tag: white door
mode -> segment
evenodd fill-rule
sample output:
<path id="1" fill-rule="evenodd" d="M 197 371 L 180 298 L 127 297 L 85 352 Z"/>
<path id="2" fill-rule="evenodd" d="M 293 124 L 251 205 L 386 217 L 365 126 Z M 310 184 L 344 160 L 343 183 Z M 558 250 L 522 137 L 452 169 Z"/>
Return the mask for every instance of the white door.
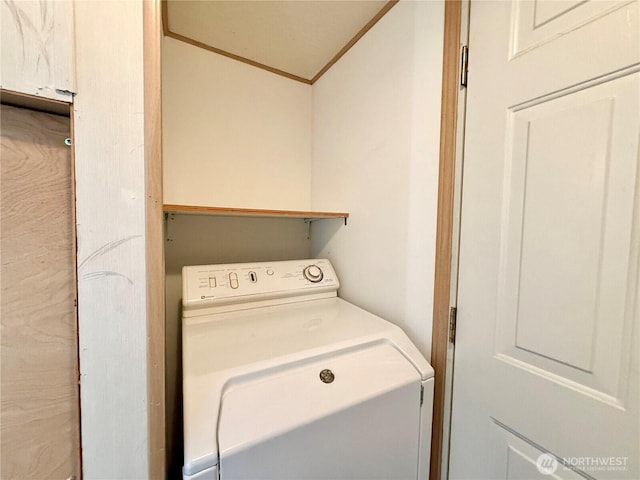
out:
<path id="1" fill-rule="evenodd" d="M 454 377 L 449 478 L 614 478 L 640 479 L 639 414 L 639 271 L 640 223 L 639 214 L 640 58 L 639 1 L 539 1 L 470 3 L 469 78 L 463 178 L 457 336 Z"/>

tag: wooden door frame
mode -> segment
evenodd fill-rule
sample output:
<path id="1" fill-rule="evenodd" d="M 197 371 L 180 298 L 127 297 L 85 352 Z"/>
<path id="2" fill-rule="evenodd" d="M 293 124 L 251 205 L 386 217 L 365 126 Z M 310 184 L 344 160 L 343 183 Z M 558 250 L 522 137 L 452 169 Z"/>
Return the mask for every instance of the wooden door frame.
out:
<path id="1" fill-rule="evenodd" d="M 162 137 L 161 45 L 162 39 L 162 10 L 160 0 L 143 1 L 144 115 L 144 140 L 146 208 L 147 322 L 148 337 L 147 341 L 148 397 L 148 443 L 149 479 L 162 479 L 166 477 L 165 400 L 165 323 L 163 229 Z"/>
<path id="2" fill-rule="evenodd" d="M 442 463 L 444 432 L 447 366 L 447 355 L 449 344 L 449 334 L 453 249 L 454 240 L 455 192 L 456 141 L 458 129 L 458 96 L 460 88 L 460 61 L 462 6 L 462 0 L 445 0 L 441 119 L 438 196 L 434 294 L 431 361 L 435 374 L 430 473 L 430 480 L 440 480 L 442 473 Z"/>

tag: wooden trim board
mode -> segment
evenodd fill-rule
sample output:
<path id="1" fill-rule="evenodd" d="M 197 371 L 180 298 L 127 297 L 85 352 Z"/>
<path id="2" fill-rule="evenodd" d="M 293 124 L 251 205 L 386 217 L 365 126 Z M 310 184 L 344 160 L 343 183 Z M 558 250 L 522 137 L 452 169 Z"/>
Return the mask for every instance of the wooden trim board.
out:
<path id="1" fill-rule="evenodd" d="M 166 478 L 165 398 L 165 322 L 163 234 L 162 184 L 161 63 L 161 8 L 159 0 L 143 2 L 144 68 L 144 108 L 145 116 L 144 127 L 146 211 L 146 232 L 147 242 L 146 257 L 147 271 L 148 391 L 149 479 Z"/>
<path id="2" fill-rule="evenodd" d="M 74 125 L 75 119 L 73 105 L 69 104 L 70 129 L 69 136 L 71 140 L 70 156 L 71 160 L 71 189 L 74 206 L 72 209 L 73 235 L 74 267 L 74 290 L 76 346 L 80 345 L 79 332 L 78 295 L 78 237 L 76 207 L 77 202 L 76 189 L 76 169 L 75 140 L 74 135 L 75 129 Z M 83 469 L 84 465 L 82 454 L 82 422 L 81 399 L 79 394 L 77 400 L 79 416 L 78 440 L 80 459 L 80 480 L 84 477 Z M 81 383 L 80 370 L 80 356 L 79 347 L 76 350 L 76 360 L 78 367 L 77 378 L 79 387 Z"/>
<path id="3" fill-rule="evenodd" d="M 162 27 L 162 31 L 164 36 L 168 36 L 170 32 L 169 33 L 168 22 L 168 1 L 166 0 L 160 0 L 161 4 L 161 13 Z"/>
<path id="4" fill-rule="evenodd" d="M 2 89 L 0 89 L 0 103 L 12 106 L 20 107 L 42 112 L 55 114 L 69 117 L 70 115 L 71 104 L 63 101 L 45 98 L 19 92 Z"/>
<path id="5" fill-rule="evenodd" d="M 445 388 L 447 353 L 449 340 L 449 320 L 453 231 L 456 146 L 459 76 L 460 35 L 461 29 L 461 0 L 445 0 L 445 18 L 441 121 L 440 152 L 436 244 L 436 252 L 431 363 L 435 371 L 434 400 L 430 472 L 430 480 L 440 480 L 441 476 L 443 431 L 445 403 Z"/>
<path id="6" fill-rule="evenodd" d="M 255 209 L 241 208 L 214 207 L 164 204 L 164 212 L 170 213 L 193 214 L 239 216 L 274 217 L 307 218 L 308 219 L 331 218 L 342 218 L 346 220 L 349 216 L 349 213 L 343 212 L 326 212 L 306 211 L 284 210 Z"/>
<path id="7" fill-rule="evenodd" d="M 209 51 L 250 65 L 270 72 L 305 84 L 312 84 L 311 80 L 286 72 L 232 53 L 209 45 L 190 38 L 170 31 L 167 31 L 166 36 Z"/>
<path id="8" fill-rule="evenodd" d="M 168 9 L 168 0 L 162 0 L 162 14 L 163 32 L 165 36 L 175 39 L 194 46 L 250 65 L 299 82 L 307 84 L 311 84 L 310 80 L 304 78 L 249 59 L 215 47 L 171 31 L 169 28 Z"/>
<path id="9" fill-rule="evenodd" d="M 357 42 L 361 38 L 400 0 L 392 0 L 387 2 L 383 8 L 346 44 L 309 82 L 313 84 L 336 63 L 340 58 L 346 54 L 348 50 L 352 48 Z"/>
<path id="10" fill-rule="evenodd" d="M 163 31 L 164 35 L 189 44 L 227 57 L 293 80 L 306 84 L 312 85 L 325 73 L 383 17 L 399 0 L 389 0 L 383 7 L 330 61 L 311 79 L 307 79 L 299 76 L 252 60 L 215 47 L 171 31 L 169 27 L 168 10 L 168 0 L 162 0 L 162 15 Z"/>

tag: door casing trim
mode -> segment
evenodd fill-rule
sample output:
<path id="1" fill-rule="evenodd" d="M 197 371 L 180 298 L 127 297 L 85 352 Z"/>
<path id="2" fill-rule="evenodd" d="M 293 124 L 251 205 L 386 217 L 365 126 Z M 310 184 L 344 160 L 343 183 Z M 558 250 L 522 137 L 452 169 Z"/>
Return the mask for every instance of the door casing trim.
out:
<path id="1" fill-rule="evenodd" d="M 449 312 L 451 305 L 451 290 L 454 235 L 456 165 L 458 125 L 458 98 L 460 90 L 460 63 L 462 0 L 445 0 L 441 117 L 438 195 L 433 319 L 431 355 L 431 363 L 435 371 L 433 416 L 430 471 L 430 480 L 440 480 L 442 473 L 442 462 L 445 418 L 447 365 L 447 355 L 449 344 Z"/>

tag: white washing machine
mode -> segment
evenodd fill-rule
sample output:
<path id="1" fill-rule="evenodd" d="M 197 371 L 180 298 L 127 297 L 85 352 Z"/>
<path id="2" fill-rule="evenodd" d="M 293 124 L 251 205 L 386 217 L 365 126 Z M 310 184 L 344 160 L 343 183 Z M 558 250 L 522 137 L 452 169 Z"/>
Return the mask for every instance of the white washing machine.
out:
<path id="1" fill-rule="evenodd" d="M 260 263 L 193 266 L 183 268 L 183 331 L 184 479 L 261 480 L 403 480 L 428 479 L 433 391 L 433 369 L 400 328 L 337 297 L 339 282 L 328 259 Z"/>

